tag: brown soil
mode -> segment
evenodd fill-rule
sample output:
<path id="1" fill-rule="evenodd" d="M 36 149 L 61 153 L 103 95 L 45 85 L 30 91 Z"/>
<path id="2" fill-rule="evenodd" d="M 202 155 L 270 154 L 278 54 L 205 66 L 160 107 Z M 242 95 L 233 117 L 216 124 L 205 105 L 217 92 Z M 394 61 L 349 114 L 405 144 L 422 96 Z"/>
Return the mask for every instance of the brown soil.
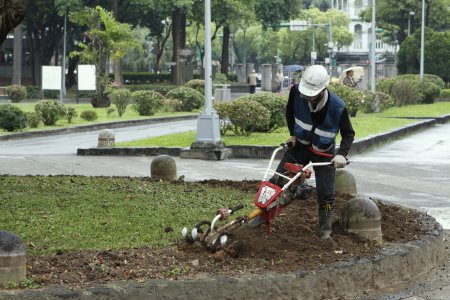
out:
<path id="1" fill-rule="evenodd" d="M 369 257 L 376 253 L 391 243 L 401 243 L 417 239 L 424 234 L 423 215 L 413 210 L 378 203 L 382 216 L 383 245 L 378 245 L 362 240 L 356 236 L 342 232 L 339 225 L 341 206 L 352 197 L 348 195 L 337 195 L 333 228 L 333 240 L 321 241 L 318 237 L 317 207 L 314 192 L 309 199 L 292 203 L 275 221 L 273 235 L 268 235 L 264 226 L 254 229 L 243 228 L 234 235 L 242 242 L 238 257 L 231 257 L 222 251 L 212 254 L 208 252 L 198 243 L 191 245 L 181 242 L 177 245 L 160 249 L 144 248 L 115 251 L 108 250 L 64 252 L 45 255 L 29 255 L 28 260 L 28 277 L 36 285 L 46 286 L 53 285 L 63 285 L 74 287 L 107 283 L 114 281 L 131 280 L 142 282 L 154 278 L 182 279 L 200 275 L 229 275 L 256 274 L 272 272 L 281 273 L 292 271 L 318 269 L 337 261 Z M 258 182 L 207 181 L 209 185 L 231 184 L 237 188 L 257 190 Z"/>

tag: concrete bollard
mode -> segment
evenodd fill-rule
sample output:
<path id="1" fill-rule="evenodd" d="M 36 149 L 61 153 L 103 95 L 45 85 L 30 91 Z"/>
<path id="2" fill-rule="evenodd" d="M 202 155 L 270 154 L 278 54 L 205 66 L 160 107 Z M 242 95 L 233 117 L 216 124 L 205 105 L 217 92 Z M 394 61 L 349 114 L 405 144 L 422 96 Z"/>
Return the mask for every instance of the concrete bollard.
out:
<path id="1" fill-rule="evenodd" d="M 262 80 L 261 81 L 261 90 L 264 91 L 272 91 L 272 72 L 271 65 L 269 64 L 265 64 L 261 65 Z"/>
<path id="2" fill-rule="evenodd" d="M 342 169 L 337 169 L 336 172 L 335 188 L 336 192 L 349 194 L 356 198 L 357 195 L 357 188 L 355 178 L 349 171 Z"/>
<path id="3" fill-rule="evenodd" d="M 6 231 L 0 230 L 0 288 L 5 288 L 12 284 L 16 284 L 25 279 L 26 275 L 26 249 L 24 244 L 22 240 L 16 235 L 12 233 Z"/>
<path id="4" fill-rule="evenodd" d="M 115 136 L 113 131 L 109 129 L 105 129 L 101 131 L 98 137 L 98 148 L 111 147 L 113 147 L 115 144 Z"/>
<path id="5" fill-rule="evenodd" d="M 177 178 L 176 164 L 174 159 L 171 157 L 167 155 L 159 155 L 154 159 L 152 160 L 151 165 L 151 178 L 157 179 L 161 179 L 176 180 Z"/>
<path id="6" fill-rule="evenodd" d="M 354 233 L 364 238 L 380 243 L 382 243 L 381 216 L 378 206 L 370 199 L 363 197 L 356 197 L 346 202 L 342 209 L 341 216 L 341 220 L 344 231 L 351 233 Z"/>

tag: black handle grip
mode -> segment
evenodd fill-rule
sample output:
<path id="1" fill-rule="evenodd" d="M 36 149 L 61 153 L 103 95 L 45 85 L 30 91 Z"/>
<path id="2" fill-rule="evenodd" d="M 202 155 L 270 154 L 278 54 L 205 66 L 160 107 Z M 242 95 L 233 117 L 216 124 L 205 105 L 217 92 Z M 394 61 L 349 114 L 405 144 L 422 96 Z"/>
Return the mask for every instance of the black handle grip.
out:
<path id="1" fill-rule="evenodd" d="M 240 205 L 235 206 L 229 209 L 231 210 L 230 214 L 234 213 L 234 212 L 243 208 L 244 208 L 244 205 L 242 204 L 238 204 Z"/>

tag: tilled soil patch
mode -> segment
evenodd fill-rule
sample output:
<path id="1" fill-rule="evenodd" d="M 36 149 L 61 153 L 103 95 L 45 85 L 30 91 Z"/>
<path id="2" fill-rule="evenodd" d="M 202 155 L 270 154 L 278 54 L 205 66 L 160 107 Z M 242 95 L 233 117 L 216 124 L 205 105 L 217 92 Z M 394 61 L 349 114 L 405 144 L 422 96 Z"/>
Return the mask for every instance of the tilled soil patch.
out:
<path id="1" fill-rule="evenodd" d="M 337 261 L 355 259 L 373 256 L 383 248 L 395 243 L 402 243 L 420 238 L 426 231 L 425 216 L 417 211 L 377 202 L 382 216 L 383 245 L 378 245 L 361 239 L 354 235 L 344 233 L 340 227 L 340 212 L 344 203 L 353 197 L 345 194 L 337 194 L 332 240 L 323 241 L 318 238 L 318 227 L 317 208 L 314 191 L 307 200 L 293 202 L 273 224 L 274 232 L 269 236 L 264 226 L 254 229 L 242 228 L 234 234 L 234 238 L 239 239 L 242 246 L 237 257 L 231 257 L 222 251 L 214 254 L 208 252 L 198 243 L 190 245 L 183 242 L 164 248 L 143 248 L 114 251 L 105 249 L 101 251 L 75 251 L 41 255 L 29 255 L 27 264 L 28 276 L 36 286 L 64 285 L 76 288 L 125 280 L 140 282 L 155 278 L 182 279 L 198 276 L 209 276 L 220 275 L 239 276 L 245 274 L 286 273 L 291 271 L 319 269 Z M 202 183 L 213 185 L 226 185 L 245 190 L 257 190 L 258 182 L 207 181 Z"/>

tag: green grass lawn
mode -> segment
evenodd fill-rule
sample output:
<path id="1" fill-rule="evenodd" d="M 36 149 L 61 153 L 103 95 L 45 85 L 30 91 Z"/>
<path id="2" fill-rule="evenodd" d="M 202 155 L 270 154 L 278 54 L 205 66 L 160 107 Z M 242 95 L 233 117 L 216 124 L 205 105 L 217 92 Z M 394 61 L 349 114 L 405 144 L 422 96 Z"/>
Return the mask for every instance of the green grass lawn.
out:
<path id="1" fill-rule="evenodd" d="M 363 138 L 375 134 L 417 122 L 416 120 L 406 119 L 382 118 L 370 116 L 352 117 L 352 123 L 356 133 L 356 139 Z M 230 132 L 223 136 L 222 139 L 226 145 L 249 145 L 274 146 L 286 141 L 289 136 L 289 132 L 286 126 L 269 133 L 253 133 L 249 136 L 239 136 L 235 135 Z M 189 147 L 195 139 L 195 131 L 181 133 L 157 137 L 126 142 L 118 142 L 115 146 L 122 147 L 148 147 L 153 146 L 176 147 Z M 339 135 L 336 142 L 340 143 L 340 137 Z"/>
<path id="2" fill-rule="evenodd" d="M 436 117 L 444 115 L 450 114 L 450 102 L 438 102 L 431 104 L 422 104 L 391 108 L 387 110 L 377 114 L 376 115 L 383 117 Z"/>
<path id="3" fill-rule="evenodd" d="M 182 227 L 187 226 L 191 229 L 198 221 L 213 218 L 217 209 L 224 206 L 229 207 L 242 203 L 246 205 L 245 212 L 253 209 L 253 199 L 255 191 L 246 192 L 226 187 L 213 187 L 198 183 L 174 183 L 135 178 L 115 177 L 89 177 L 67 176 L 5 176 L 0 176 L 0 229 L 16 233 L 29 245 L 33 244 L 35 248 L 27 247 L 33 253 L 50 253 L 60 250 L 91 249 L 113 249 L 148 246 L 164 246 L 180 240 Z M 169 232 L 168 227 L 174 230 Z"/>

